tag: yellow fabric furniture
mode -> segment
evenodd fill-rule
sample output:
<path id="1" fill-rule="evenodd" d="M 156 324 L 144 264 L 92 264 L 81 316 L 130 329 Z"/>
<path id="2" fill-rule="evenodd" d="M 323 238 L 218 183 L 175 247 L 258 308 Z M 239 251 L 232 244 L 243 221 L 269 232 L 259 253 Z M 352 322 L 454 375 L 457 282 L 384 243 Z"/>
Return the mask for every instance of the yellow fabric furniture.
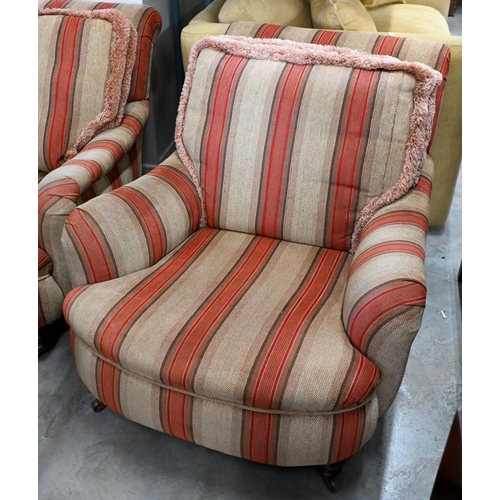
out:
<path id="1" fill-rule="evenodd" d="M 448 217 L 461 164 L 462 134 L 462 37 L 451 36 L 446 20 L 451 0 L 405 0 L 405 3 L 394 3 L 366 9 L 373 21 L 379 34 L 390 34 L 396 36 L 443 42 L 451 50 L 451 61 L 445 90 L 441 106 L 441 110 L 430 152 L 435 164 L 435 171 L 431 199 L 430 226 L 437 228 L 443 227 Z M 181 46 L 184 68 L 186 68 L 191 48 L 196 41 L 207 36 L 225 34 L 231 24 L 219 21 L 219 13 L 226 2 L 222 0 L 215 0 L 203 10 L 181 31 Z M 265 11 L 270 16 L 264 21 L 269 24 L 282 24 L 272 17 L 276 10 L 271 8 Z M 270 6 L 276 2 L 268 0 Z M 419 19 L 425 18 L 425 23 L 420 22 Z M 351 47 L 360 50 L 364 47 Z M 414 12 L 413 17 L 407 12 Z M 311 20 L 310 28 L 314 27 Z"/>
<path id="2" fill-rule="evenodd" d="M 376 32 L 377 29 L 372 19 L 363 5 L 360 0 L 311 0 L 312 25 L 316 28 L 356 31 L 367 31 Z"/>

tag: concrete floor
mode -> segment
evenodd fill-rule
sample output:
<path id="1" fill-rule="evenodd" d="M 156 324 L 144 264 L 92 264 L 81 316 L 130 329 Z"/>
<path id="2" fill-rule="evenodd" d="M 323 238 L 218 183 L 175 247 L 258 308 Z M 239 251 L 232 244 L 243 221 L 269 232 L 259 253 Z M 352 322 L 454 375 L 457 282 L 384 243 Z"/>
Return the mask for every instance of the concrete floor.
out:
<path id="1" fill-rule="evenodd" d="M 152 430 L 129 421 L 107 410 L 94 414 L 90 405 L 94 398 L 80 380 L 74 367 L 68 337 L 65 332 L 54 350 L 38 359 L 38 500 L 90 499 L 150 500 L 163 499 L 187 500 L 328 499 L 333 498 L 313 468 L 281 468 L 261 465 L 215 452 Z M 413 345 L 404 379 L 394 404 L 380 420 L 374 436 L 358 453 L 347 461 L 341 476 L 342 488 L 335 496 L 341 499 L 426 500 L 430 499 L 435 478 L 455 412 L 461 407 L 462 391 L 462 327 L 457 275 L 462 257 L 462 177 L 460 173 L 450 215 L 444 228 L 439 231 L 431 229 L 427 241 L 426 265 L 428 298 L 421 329 Z M 461 4 L 455 16 L 451 18 L 453 33 L 461 34 Z"/>

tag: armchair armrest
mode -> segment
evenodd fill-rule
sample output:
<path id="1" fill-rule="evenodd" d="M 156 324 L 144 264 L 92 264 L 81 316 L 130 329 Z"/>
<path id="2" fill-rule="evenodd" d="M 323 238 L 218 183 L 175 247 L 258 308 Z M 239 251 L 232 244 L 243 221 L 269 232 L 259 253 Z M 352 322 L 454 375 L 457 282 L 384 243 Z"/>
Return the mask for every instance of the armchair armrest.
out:
<path id="1" fill-rule="evenodd" d="M 427 233 L 433 168 L 432 160 L 428 157 L 418 184 L 399 200 L 379 210 L 363 229 L 359 245 L 352 261 L 344 297 L 343 312 L 344 326 L 352 345 L 368 357 L 381 371 L 381 381 L 378 391 L 379 411 L 380 416 L 389 408 L 401 384 L 412 343 L 420 327 L 426 299 L 426 289 L 424 265 L 425 247 Z"/>
<path id="2" fill-rule="evenodd" d="M 116 164 L 133 145 L 141 132 L 149 116 L 149 101 L 137 101 L 126 105 L 124 117 L 120 126 L 101 133 L 91 140 L 76 156 L 45 176 L 38 185 L 38 244 L 52 259 L 54 263 L 53 276 L 66 294 L 69 289 L 69 284 L 61 242 L 61 238 L 65 220 L 82 200 L 81 196 L 96 182 L 113 169 Z"/>
<path id="3" fill-rule="evenodd" d="M 100 282 L 120 277 L 152 266 L 194 232 L 198 227 L 201 214 L 201 206 L 195 186 L 176 152 L 160 165 L 140 178 L 126 185 L 88 201 L 76 208 L 66 221 L 62 241 L 72 288 L 82 285 Z"/>

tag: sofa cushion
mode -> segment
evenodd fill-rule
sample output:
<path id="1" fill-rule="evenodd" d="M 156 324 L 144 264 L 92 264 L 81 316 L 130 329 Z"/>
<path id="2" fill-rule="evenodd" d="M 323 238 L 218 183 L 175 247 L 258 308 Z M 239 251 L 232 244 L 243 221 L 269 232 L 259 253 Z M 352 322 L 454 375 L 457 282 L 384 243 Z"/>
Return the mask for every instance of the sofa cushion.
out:
<path id="1" fill-rule="evenodd" d="M 441 36 L 450 36 L 450 31 L 446 19 L 435 9 L 431 7 L 423 5 L 397 4 L 390 4 L 370 9 L 369 13 L 375 24 L 377 31 L 382 32 L 414 33 Z"/>
<path id="2" fill-rule="evenodd" d="M 312 26 L 309 0 L 274 0 L 270 2 L 267 0 L 226 0 L 219 13 L 219 22 L 224 23 L 230 23 L 238 21 L 250 21 L 310 28 Z"/>
<path id="3" fill-rule="evenodd" d="M 182 161 L 190 171 L 205 207 L 205 221 L 210 226 L 342 250 L 355 248 L 354 237 L 376 209 L 402 196 L 417 180 L 426 155 L 434 113 L 436 90 L 442 79 L 441 74 L 429 67 L 386 56 L 375 56 L 343 48 L 276 40 L 221 36 L 201 39 L 193 49 L 179 108 L 176 135 L 176 146 Z M 382 172 L 377 168 L 381 162 L 388 166 Z"/>
<path id="4" fill-rule="evenodd" d="M 205 228 L 197 232 L 183 244 L 152 267 L 117 279 L 74 289 L 65 299 L 65 315 L 77 337 L 93 349 L 99 357 L 124 371 L 147 379 L 155 385 L 192 395 L 233 403 L 239 407 L 293 411 L 338 411 L 364 403 L 372 395 L 379 379 L 378 369 L 352 346 L 344 330 L 341 318 L 342 298 L 352 257 L 348 253 L 234 232 Z"/>
<path id="5" fill-rule="evenodd" d="M 363 5 L 360 0 L 311 0 L 311 10 L 313 27 L 317 28 L 341 30 L 359 31 L 376 32 L 376 26 Z"/>
<path id="6" fill-rule="evenodd" d="M 50 171 L 58 167 L 67 160 L 75 156 L 88 141 L 99 132 L 118 125 L 122 118 L 130 87 L 131 75 L 135 60 L 137 32 L 130 22 L 118 11 L 111 9 L 92 11 L 73 11 L 65 9 L 41 9 L 38 18 L 38 78 L 39 170 Z"/>
<path id="7" fill-rule="evenodd" d="M 403 4 L 406 3 L 405 0 L 360 0 L 363 5 L 368 9 L 381 6 L 383 5 L 399 3 Z"/>

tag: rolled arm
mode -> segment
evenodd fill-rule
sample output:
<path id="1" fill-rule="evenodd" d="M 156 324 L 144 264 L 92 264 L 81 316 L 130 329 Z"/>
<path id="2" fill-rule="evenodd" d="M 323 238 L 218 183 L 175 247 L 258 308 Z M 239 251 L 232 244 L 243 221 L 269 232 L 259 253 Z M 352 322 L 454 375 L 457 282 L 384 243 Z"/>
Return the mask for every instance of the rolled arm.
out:
<path id="1" fill-rule="evenodd" d="M 428 226 L 429 204 L 433 170 L 432 160 L 428 159 L 417 186 L 400 199 L 378 211 L 365 227 L 351 265 L 343 305 L 343 323 L 351 343 L 377 365 L 381 372 L 381 380 L 378 392 L 380 416 L 388 409 L 397 393 L 403 377 L 412 342 L 420 327 L 426 299 L 426 287 L 424 266 L 425 246 Z"/>
<path id="2" fill-rule="evenodd" d="M 62 241 L 69 272 L 72 287 L 109 280 L 152 266 L 183 241 L 198 228 L 201 214 L 201 207 L 197 192 L 186 169 L 175 152 L 159 166 L 135 181 L 91 200 L 79 206 L 67 219 L 63 233 Z"/>
<path id="3" fill-rule="evenodd" d="M 66 294 L 68 290 L 69 282 L 61 242 L 61 238 L 65 221 L 75 208 L 82 200 L 82 196 L 90 187 L 104 176 L 109 173 L 134 144 L 142 130 L 149 115 L 149 101 L 138 101 L 127 104 L 121 125 L 113 129 L 100 133 L 83 148 L 80 153 L 57 169 L 46 175 L 40 182 L 38 186 L 38 245 L 50 256 L 54 263 L 53 276 Z"/>

